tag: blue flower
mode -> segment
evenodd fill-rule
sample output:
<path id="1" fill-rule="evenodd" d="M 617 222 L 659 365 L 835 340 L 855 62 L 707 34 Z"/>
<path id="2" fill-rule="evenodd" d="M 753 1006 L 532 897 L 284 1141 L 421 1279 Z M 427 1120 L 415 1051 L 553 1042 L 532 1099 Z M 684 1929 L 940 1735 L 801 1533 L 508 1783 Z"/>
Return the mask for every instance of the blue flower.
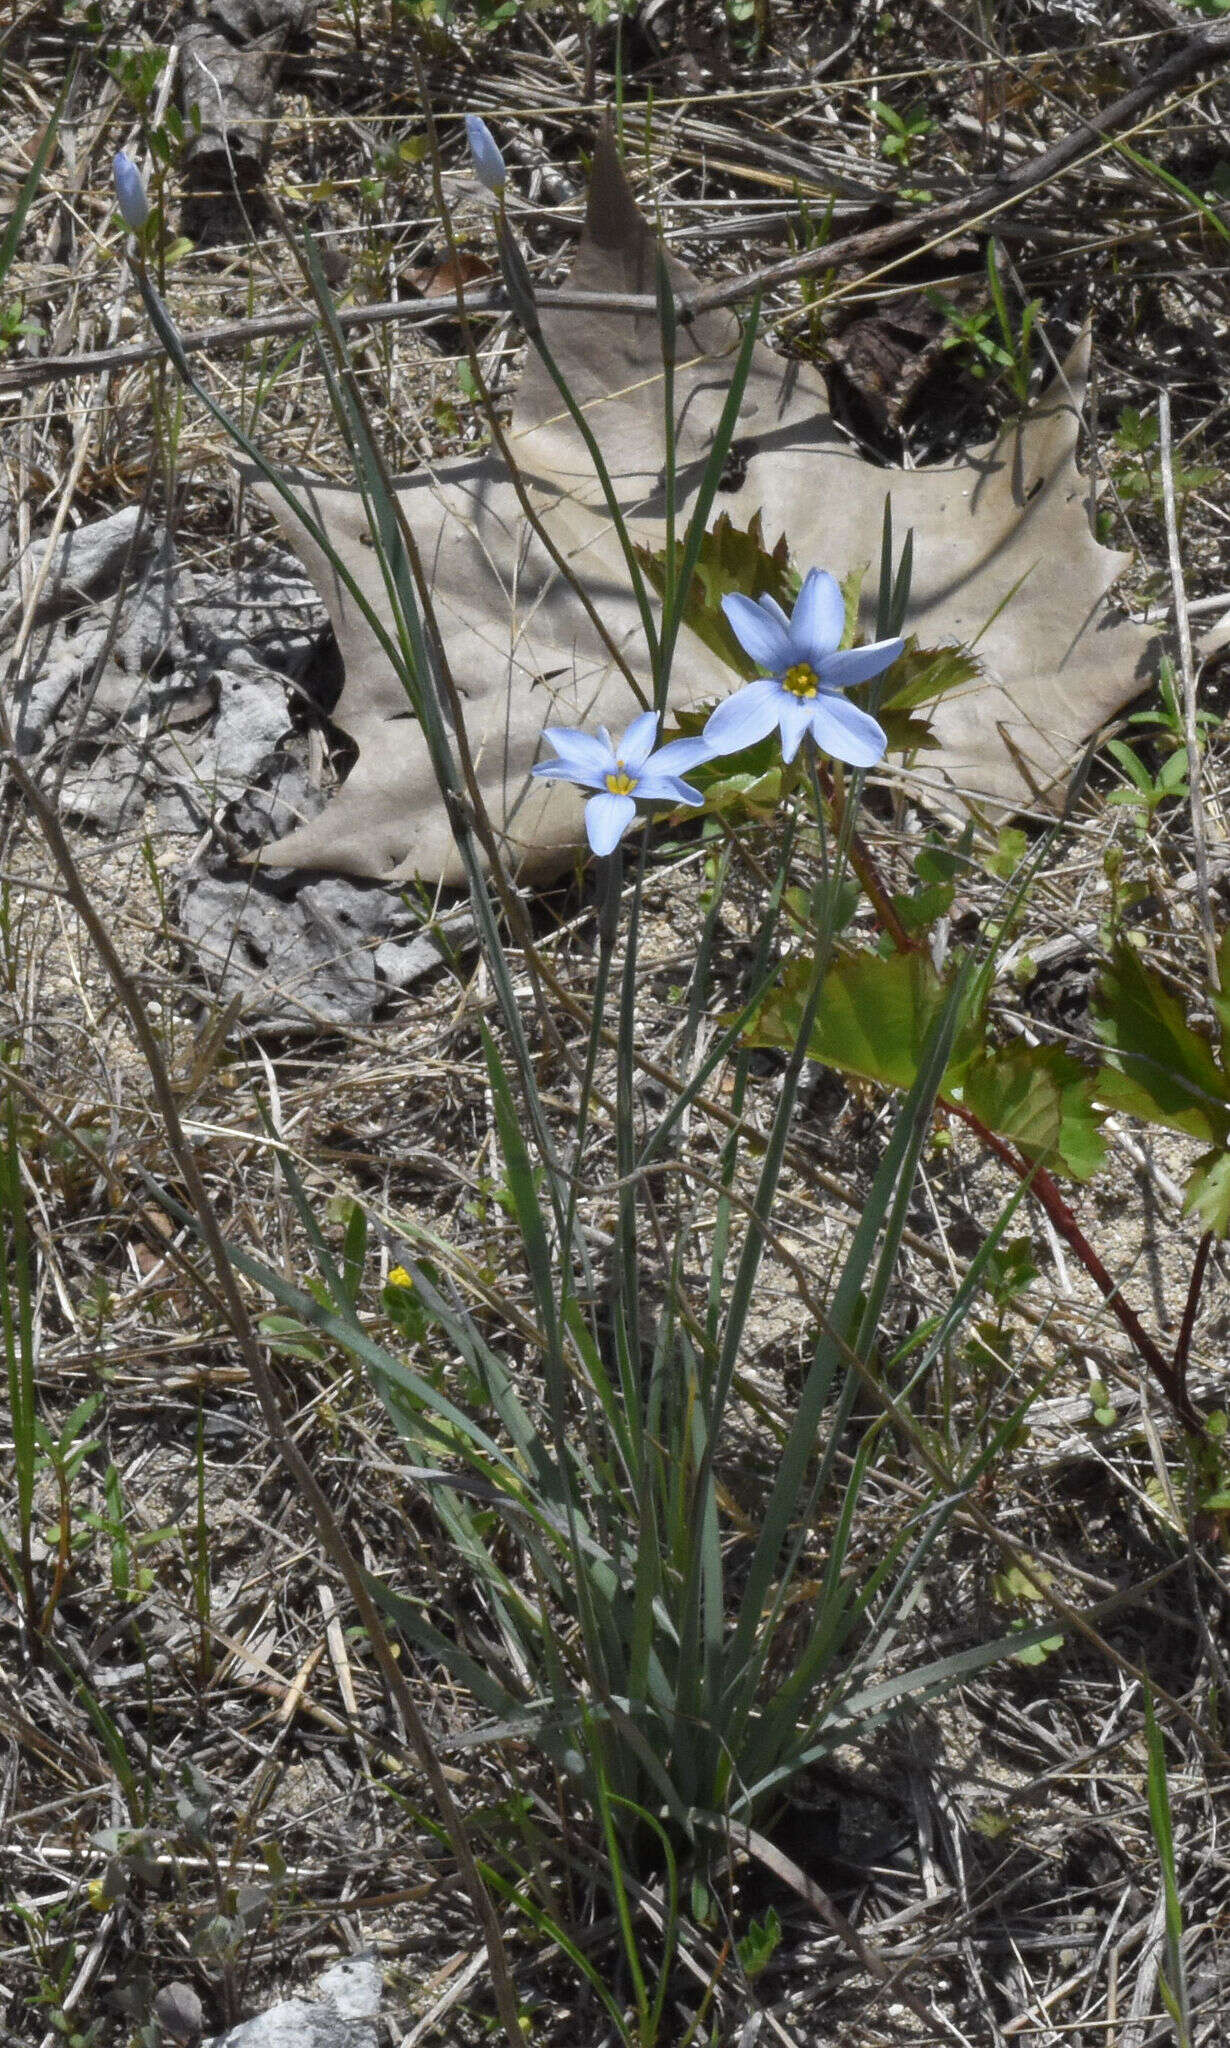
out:
<path id="1" fill-rule="evenodd" d="M 125 152 L 120 151 L 114 157 L 114 179 L 119 210 L 127 226 L 136 233 L 144 226 L 149 218 L 150 207 L 143 180 L 137 166 Z"/>
<path id="2" fill-rule="evenodd" d="M 471 114 L 465 117 L 466 132 L 473 168 L 478 179 L 488 190 L 497 195 L 503 194 L 507 176 L 505 161 L 486 123 L 479 116 Z"/>
<path id="3" fill-rule="evenodd" d="M 769 595 L 755 601 L 740 593 L 723 598 L 725 616 L 746 653 L 768 673 L 717 705 L 702 733 L 711 756 L 739 753 L 779 727 L 784 760 L 792 761 L 806 733 L 826 753 L 857 768 L 870 767 L 883 756 L 888 741 L 875 718 L 843 698 L 842 690 L 878 675 L 902 653 L 904 642 L 900 637 L 840 652 L 846 610 L 839 586 L 829 572 L 813 569 L 806 576 L 790 618 Z"/>
<path id="4" fill-rule="evenodd" d="M 585 806 L 586 833 L 592 850 L 599 855 L 611 854 L 635 816 L 637 801 L 698 805 L 703 802 L 702 794 L 680 778 L 682 773 L 709 757 L 710 750 L 701 737 L 680 739 L 653 752 L 660 716 L 651 710 L 632 720 L 617 747 L 604 727 L 595 736 L 578 729 L 547 727 L 543 735 L 554 746 L 557 758 L 534 765 L 534 776 L 564 780 L 598 792 Z"/>

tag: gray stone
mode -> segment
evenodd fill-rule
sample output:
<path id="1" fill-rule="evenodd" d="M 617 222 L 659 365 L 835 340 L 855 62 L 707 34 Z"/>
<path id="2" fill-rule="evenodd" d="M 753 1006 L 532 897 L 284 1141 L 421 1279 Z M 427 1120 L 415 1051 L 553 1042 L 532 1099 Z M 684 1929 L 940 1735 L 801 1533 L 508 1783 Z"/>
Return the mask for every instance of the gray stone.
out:
<path id="1" fill-rule="evenodd" d="M 23 679 L 14 692 L 14 731 L 18 753 L 27 754 L 38 751 L 57 719 L 70 692 L 99 656 L 107 634 L 106 622 L 97 621 L 77 627 L 59 624 L 29 648 Z"/>
<path id="2" fill-rule="evenodd" d="M 63 778 L 60 789 L 60 808 L 67 815 L 111 833 L 117 832 L 142 810 L 145 798 L 144 783 L 139 764 L 131 755 L 124 757 L 101 754 L 85 768 L 69 768 Z"/>
<path id="3" fill-rule="evenodd" d="M 263 669 L 227 669 L 214 677 L 218 709 L 210 728 L 179 747 L 159 751 L 159 769 L 163 787 L 158 809 L 159 821 L 167 830 L 199 831 L 220 808 L 242 799 L 267 767 L 289 725 L 283 682 Z"/>
<path id="4" fill-rule="evenodd" d="M 197 674 L 180 670 L 159 677 L 137 674 L 110 662 L 105 668 L 91 697 L 87 730 L 118 721 L 131 725 L 142 725 L 154 733 L 197 722 L 209 714 L 217 702 L 215 685 Z"/>
<path id="5" fill-rule="evenodd" d="M 288 715 L 284 688 L 279 678 L 263 668 L 247 673 L 228 669 L 217 677 L 219 713 L 208 744 L 198 756 L 198 766 L 232 799 L 240 797 L 288 729 Z"/>
<path id="6" fill-rule="evenodd" d="M 474 922 L 469 912 L 447 920 L 438 929 L 430 927 L 405 939 L 388 939 L 378 945 L 374 954 L 375 971 L 391 986 L 405 990 L 438 967 L 447 957 L 448 946 L 458 952 L 465 950 L 474 942 Z"/>
<path id="7" fill-rule="evenodd" d="M 375 1958 L 367 1952 L 342 1959 L 325 1969 L 314 1982 L 315 1999 L 289 1999 L 205 2044 L 205 2048 L 377 2048 L 377 2025 L 383 1994 L 383 1977 Z"/>
<path id="8" fill-rule="evenodd" d="M 151 724 L 156 728 L 205 715 L 214 699 L 199 676 L 152 674 L 169 666 L 184 652 L 177 611 L 192 581 L 178 566 L 171 546 L 164 544 L 125 597 L 114 635 L 105 611 L 94 607 L 81 620 L 58 620 L 31 640 L 24 665 L 24 680 L 13 695 L 17 710 L 16 736 L 20 752 L 37 751 L 63 712 L 66 729 L 94 736 L 120 721 Z M 81 686 L 89 687 L 89 705 L 66 704 L 71 692 Z M 109 652 L 101 675 L 94 674 L 98 660 L 109 641 Z"/>
<path id="9" fill-rule="evenodd" d="M 318 593 L 295 558 L 282 550 L 271 550 L 257 565 L 205 584 L 181 610 L 180 623 L 190 649 L 220 667 L 240 665 L 246 661 L 291 674 L 305 658 L 325 616 Z"/>
<path id="10" fill-rule="evenodd" d="M 377 926 L 389 917 L 389 899 L 381 889 L 366 892 L 333 878 L 303 886 L 287 898 L 256 878 L 228 879 L 190 876 L 181 892 L 180 920 L 187 940 L 222 1002 L 242 994 L 246 1020 L 288 1026 L 356 1024 L 370 1020 L 381 996 L 370 942 Z"/>
<path id="11" fill-rule="evenodd" d="M 228 821 L 230 828 L 240 839 L 254 847 L 318 815 L 326 800 L 325 792 L 311 780 L 305 767 L 289 753 L 280 750 L 263 766 L 258 780 L 249 786 L 235 807 Z"/>
<path id="12" fill-rule="evenodd" d="M 82 598 L 98 599 L 116 588 L 140 521 L 140 506 L 132 505 L 91 524 L 60 535 L 53 547 L 52 565 L 41 594 L 36 613 L 37 620 Z M 9 619 L 20 605 L 20 582 L 11 575 L 0 598 L 0 611 Z M 47 553 L 48 542 L 35 540 L 28 551 L 33 574 L 38 572 Z M 150 551 L 161 540 L 158 530 L 149 527 L 146 537 Z"/>
<path id="13" fill-rule="evenodd" d="M 180 1981 L 173 1981 L 160 1989 L 155 1997 L 153 2011 L 162 2033 L 171 2042 L 191 2044 L 198 2040 L 203 2028 L 203 2010 L 199 1996 L 191 1985 Z"/>
<path id="14" fill-rule="evenodd" d="M 383 1993 L 383 1975 L 372 1953 L 363 1952 L 341 1959 L 327 1968 L 317 1978 L 314 1987 L 317 1997 L 333 2006 L 340 2016 L 350 2019 L 375 2019 L 379 2014 Z"/>
<path id="15" fill-rule="evenodd" d="M 208 183 L 213 214 L 227 214 L 232 182 L 248 187 L 259 180 L 269 147 L 270 109 L 288 43 L 307 26 L 314 10 L 314 0 L 217 0 L 180 31 L 180 92 L 184 112 L 194 109 L 197 116 L 184 153 L 184 169 L 189 183 L 199 189 Z"/>
<path id="16" fill-rule="evenodd" d="M 255 871 L 251 877 L 189 875 L 181 886 L 179 918 L 183 934 L 221 1002 L 242 995 L 245 1022 L 295 1028 L 362 1023 L 373 1017 L 392 987 L 402 989 L 439 967 L 444 952 L 438 937 L 421 929 L 397 892 L 342 876 L 325 876 L 288 886 Z M 471 914 L 458 912 L 443 925 L 450 945 L 462 951 L 475 942 Z"/>
<path id="17" fill-rule="evenodd" d="M 277 2004 L 264 2013 L 233 2028 L 207 2042 L 204 2048 L 377 2048 L 377 2029 L 372 2019 L 343 2017 L 333 2005 L 294 1998 Z"/>

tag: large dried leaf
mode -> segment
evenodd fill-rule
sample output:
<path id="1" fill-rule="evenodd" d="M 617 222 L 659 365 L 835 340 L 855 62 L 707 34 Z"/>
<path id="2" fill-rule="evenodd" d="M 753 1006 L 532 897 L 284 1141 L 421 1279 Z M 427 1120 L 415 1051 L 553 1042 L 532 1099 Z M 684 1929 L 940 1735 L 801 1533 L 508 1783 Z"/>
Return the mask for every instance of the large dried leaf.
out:
<path id="1" fill-rule="evenodd" d="M 931 647 L 949 639 L 974 645 L 983 676 L 947 697 L 934 716 L 941 749 L 927 755 L 921 782 L 1009 808 L 1041 801 L 1067 778 L 1085 740 L 1143 687 L 1148 634 L 1109 613 L 1104 596 L 1127 559 L 1096 544 L 1075 453 L 1088 350 L 1086 341 L 1024 426 L 954 465 L 913 472 L 883 471 L 861 457 L 833 422 L 819 375 L 757 346 L 718 506 L 742 527 L 759 511 L 769 545 L 784 532 L 798 566 L 824 565 L 839 576 L 878 560 L 885 495 L 891 490 L 896 531 L 915 528 L 915 581 L 906 628 Z M 640 707 L 573 594 L 532 532 L 502 465 L 494 458 L 449 461 L 398 486 L 434 591 L 443 642 L 460 689 L 487 802 L 522 874 L 549 872 L 582 840 L 580 796 L 565 786 L 526 785 L 545 723 L 620 725 Z M 262 493 L 326 598 L 347 675 L 335 720 L 359 745 L 358 764 L 323 816 L 263 851 L 271 865 L 324 867 L 388 878 L 461 879 L 422 738 L 375 638 L 304 530 L 263 486 Z M 663 547 L 664 424 L 658 320 L 561 311 L 543 318 L 549 344 L 594 430 L 638 543 Z M 648 683 L 635 605 L 589 457 L 542 364 L 531 350 L 515 408 L 510 442 L 544 525 L 590 594 L 631 668 Z M 655 241 L 635 206 L 609 139 L 596 152 L 587 223 L 570 282 L 599 293 L 653 292 Z M 680 513 L 688 511 L 721 414 L 739 338 L 735 319 L 721 312 L 681 327 L 675 380 Z M 383 586 L 356 492 L 316 488 L 313 508 L 371 602 L 383 606 Z M 670 703 L 677 708 L 717 699 L 740 680 L 687 631 L 676 656 Z M 672 264 L 681 296 L 696 282 Z"/>

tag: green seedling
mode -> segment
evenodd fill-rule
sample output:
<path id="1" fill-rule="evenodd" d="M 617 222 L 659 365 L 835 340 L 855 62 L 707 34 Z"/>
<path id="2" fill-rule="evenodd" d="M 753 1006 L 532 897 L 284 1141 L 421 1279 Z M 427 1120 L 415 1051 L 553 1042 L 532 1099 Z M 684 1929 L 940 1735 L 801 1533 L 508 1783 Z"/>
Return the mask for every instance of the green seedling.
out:
<path id="1" fill-rule="evenodd" d="M 1106 751 L 1129 780 L 1108 797 L 1109 804 L 1134 811 L 1140 838 L 1146 838 L 1159 811 L 1170 801 L 1188 802 L 1190 796 L 1184 713 L 1179 701 L 1174 667 L 1169 658 L 1162 658 L 1159 675 L 1159 703 L 1129 716 L 1125 723 L 1134 730 L 1137 746 L 1116 738 L 1107 743 Z M 1220 720 L 1215 712 L 1201 708 L 1196 715 L 1197 736 L 1201 751 Z M 1140 747 L 1144 746 L 1150 754 L 1159 750 L 1163 758 L 1153 767 Z"/>
<path id="2" fill-rule="evenodd" d="M 872 113 L 886 131 L 880 142 L 880 153 L 886 160 L 898 163 L 904 168 L 909 166 L 916 146 L 934 131 L 936 123 L 920 103 L 915 103 L 903 116 L 885 101 L 878 99 L 872 103 Z"/>
<path id="3" fill-rule="evenodd" d="M 1159 424 L 1156 415 L 1143 413 L 1136 407 L 1127 407 L 1122 410 L 1112 441 L 1109 462 L 1115 492 L 1124 507 L 1144 506 L 1160 514 L 1163 497 L 1163 480 L 1158 456 Z M 1172 462 L 1172 477 L 1180 517 L 1184 502 L 1192 491 L 1210 487 L 1220 481 L 1220 470 L 1209 464 L 1186 464 L 1179 460 Z M 1104 536 L 1109 531 L 1113 516 L 1109 508 L 1099 515 L 1099 532 Z"/>
<path id="4" fill-rule="evenodd" d="M 941 345 L 945 351 L 964 351 L 965 367 L 975 379 L 992 382 L 1005 378 L 1022 410 L 1028 402 L 1033 364 L 1033 336 L 1042 301 L 1033 298 L 1024 305 L 1017 320 L 1013 318 L 1000 275 L 998 243 L 992 237 L 987 244 L 986 271 L 990 303 L 969 311 L 937 290 L 927 292 L 928 301 L 945 315 L 950 328 Z"/>

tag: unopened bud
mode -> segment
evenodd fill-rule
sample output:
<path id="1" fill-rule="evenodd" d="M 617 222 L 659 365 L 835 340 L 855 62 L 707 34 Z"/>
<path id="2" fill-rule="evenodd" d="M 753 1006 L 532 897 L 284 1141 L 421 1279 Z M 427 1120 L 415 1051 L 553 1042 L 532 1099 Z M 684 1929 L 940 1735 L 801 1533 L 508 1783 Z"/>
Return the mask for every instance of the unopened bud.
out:
<path id="1" fill-rule="evenodd" d="M 478 115 L 467 115 L 465 119 L 468 144 L 475 173 L 481 183 L 494 194 L 502 194 L 506 183 L 507 173 L 504 159 L 487 125 Z"/>
<path id="2" fill-rule="evenodd" d="M 114 179 L 119 210 L 127 226 L 135 232 L 143 228 L 149 218 L 150 208 L 143 180 L 137 166 L 125 152 L 121 151 L 114 157 Z"/>

